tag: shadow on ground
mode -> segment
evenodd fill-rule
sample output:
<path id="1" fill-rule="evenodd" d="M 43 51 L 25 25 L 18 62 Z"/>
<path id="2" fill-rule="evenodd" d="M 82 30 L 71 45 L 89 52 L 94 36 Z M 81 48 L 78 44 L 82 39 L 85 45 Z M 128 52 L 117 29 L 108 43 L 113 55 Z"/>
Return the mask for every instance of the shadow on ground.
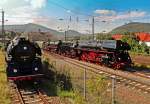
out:
<path id="1" fill-rule="evenodd" d="M 42 82 L 41 86 L 44 90 L 48 96 L 57 96 L 60 90 L 61 91 L 72 91 L 73 88 L 72 87 L 70 76 L 66 76 L 65 74 L 58 72 L 57 72 L 53 66 L 54 65 L 50 65 L 49 62 L 45 61 L 43 61 L 43 68 L 45 76 L 44 80 L 42 80 Z"/>
<path id="2" fill-rule="evenodd" d="M 150 74 L 150 67 L 149 69 L 146 65 L 142 65 L 140 66 L 136 66 L 132 67 L 137 71 L 135 72 L 141 72 L 145 73 Z"/>
<path id="3" fill-rule="evenodd" d="M 143 65 L 137 66 L 135 65 L 131 67 L 126 69 L 126 71 L 130 72 L 134 72 L 132 73 L 137 72 L 148 74 L 150 74 L 150 68 L 145 65 Z"/>

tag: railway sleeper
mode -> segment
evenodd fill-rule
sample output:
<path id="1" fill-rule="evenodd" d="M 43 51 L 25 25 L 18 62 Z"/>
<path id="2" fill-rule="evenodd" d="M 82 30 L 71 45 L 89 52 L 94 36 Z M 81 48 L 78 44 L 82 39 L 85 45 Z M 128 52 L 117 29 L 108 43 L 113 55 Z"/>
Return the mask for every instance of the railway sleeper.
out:
<path id="1" fill-rule="evenodd" d="M 41 103 L 41 99 L 38 99 L 34 100 L 36 99 L 33 100 L 25 101 L 25 104 L 39 104 L 40 101 Z"/>
<path id="2" fill-rule="evenodd" d="M 29 92 L 19 91 L 24 95 L 31 95 L 36 94 L 36 91 L 35 91 L 31 92 L 33 91 Z"/>

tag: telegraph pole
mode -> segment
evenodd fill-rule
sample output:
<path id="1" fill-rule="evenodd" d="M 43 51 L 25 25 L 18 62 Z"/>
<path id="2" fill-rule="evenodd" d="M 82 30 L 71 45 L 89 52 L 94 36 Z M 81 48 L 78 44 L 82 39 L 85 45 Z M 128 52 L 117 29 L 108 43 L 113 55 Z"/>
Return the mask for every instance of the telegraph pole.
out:
<path id="1" fill-rule="evenodd" d="M 65 29 L 65 41 L 67 41 L 67 36 L 66 38 L 67 32 Z"/>
<path id="2" fill-rule="evenodd" d="M 4 11 L 2 9 L 2 36 L 4 43 L 5 46 L 5 40 L 4 27 Z"/>
<path id="3" fill-rule="evenodd" d="M 95 26 L 95 20 L 93 15 L 92 22 L 92 30 L 93 40 L 96 40 L 95 34 L 95 30 L 94 32 L 95 28 L 94 30 Z"/>
<path id="4" fill-rule="evenodd" d="M 72 22 L 72 17 L 70 15 L 69 21 Z"/>
<path id="5" fill-rule="evenodd" d="M 86 75 L 87 77 L 86 72 L 86 67 L 84 70 L 84 98 L 86 101 Z"/>
<path id="6" fill-rule="evenodd" d="M 114 74 L 112 77 L 112 104 L 116 104 L 115 97 L 115 86 L 116 88 L 115 84 L 116 80 L 116 76 Z"/>

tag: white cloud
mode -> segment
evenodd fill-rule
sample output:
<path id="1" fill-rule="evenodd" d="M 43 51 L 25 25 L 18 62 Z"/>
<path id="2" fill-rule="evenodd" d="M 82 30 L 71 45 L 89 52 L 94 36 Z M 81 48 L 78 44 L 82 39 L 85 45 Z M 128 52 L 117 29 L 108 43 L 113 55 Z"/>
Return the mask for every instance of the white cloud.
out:
<path id="1" fill-rule="evenodd" d="M 6 19 L 9 21 L 5 23 L 8 24 L 22 24 L 26 23 L 33 22 L 35 18 L 37 18 L 41 17 L 40 14 L 40 9 L 41 9 L 46 6 L 46 4 L 47 0 L 4 0 L 0 2 L 0 9 L 3 8 L 5 12 L 5 19 Z"/>
<path id="2" fill-rule="evenodd" d="M 46 4 L 46 0 L 30 0 L 30 4 L 31 4 L 33 8 L 41 8 L 45 6 Z M 28 1 L 29 3 L 29 0 L 25 0 Z"/>
<path id="3" fill-rule="evenodd" d="M 0 2 L 0 5 L 2 5 L 6 3 L 8 1 L 6 0 L 2 0 L 4 1 Z"/>
<path id="4" fill-rule="evenodd" d="M 9 20 L 5 23 L 8 24 L 18 24 L 33 23 L 31 22 L 36 23 L 48 26 L 49 27 L 55 29 L 57 29 L 58 26 L 63 27 L 67 27 L 68 25 L 67 21 L 61 22 L 57 20 L 55 19 L 57 18 L 47 18 L 41 15 L 41 10 L 46 6 L 47 0 L 1 0 L 0 5 L 0 9 L 3 8 L 5 12 L 5 19 Z M 146 12 L 142 11 L 133 11 L 126 13 L 117 13 L 116 11 L 112 10 L 107 10 L 103 9 L 105 10 L 96 10 L 93 12 L 100 15 L 96 18 L 100 21 L 108 21 L 111 23 L 113 22 L 111 21 L 115 21 L 119 20 L 123 21 L 126 19 L 139 17 L 143 17 L 146 16 Z M 81 22 L 77 23 L 73 23 L 70 25 L 71 29 L 75 29 L 79 31 L 91 30 L 92 27 L 89 22 L 85 23 Z M 105 29 L 104 28 L 111 30 L 107 27 L 109 27 L 111 28 L 115 26 L 114 25 L 111 27 L 111 24 L 109 24 L 107 26 L 106 22 L 102 24 L 102 25 L 98 23 L 95 24 L 95 31 L 97 32 Z M 65 12 L 71 13 L 71 11 L 69 10 Z M 88 17 L 84 18 L 87 19 Z M 0 15 L 1 17 L 1 13 Z M 79 18 L 81 18 L 80 16 Z M 101 23 L 103 22 L 99 22 Z"/>
<path id="5" fill-rule="evenodd" d="M 71 13 L 71 10 L 68 10 L 65 12 L 70 13 Z"/>
<path id="6" fill-rule="evenodd" d="M 108 15 L 115 15 L 117 13 L 115 11 L 111 10 L 96 10 L 93 12 L 97 14 Z"/>
<path id="7" fill-rule="evenodd" d="M 130 12 L 125 14 L 119 15 L 116 16 L 115 19 L 125 19 L 129 18 L 142 17 L 146 15 L 146 12 L 141 11 L 143 12 L 138 11 L 140 12 L 136 11 L 132 11 Z"/>
<path id="8" fill-rule="evenodd" d="M 102 21 L 112 21 L 121 20 L 130 19 L 134 18 L 143 17 L 146 15 L 146 12 L 142 11 L 131 11 L 127 13 L 118 13 L 115 15 L 109 15 L 99 16 L 96 18 Z"/>

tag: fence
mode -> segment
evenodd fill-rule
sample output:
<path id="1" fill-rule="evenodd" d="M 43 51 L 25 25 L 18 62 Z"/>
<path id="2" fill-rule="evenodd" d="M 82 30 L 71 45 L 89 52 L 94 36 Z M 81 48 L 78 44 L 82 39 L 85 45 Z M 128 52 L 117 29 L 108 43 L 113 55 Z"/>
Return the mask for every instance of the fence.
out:
<path id="1" fill-rule="evenodd" d="M 115 76 L 106 76 L 102 74 L 97 74 L 87 69 L 85 69 L 63 61 L 63 60 L 55 58 L 56 57 L 51 56 L 47 56 L 44 58 L 49 58 L 47 59 L 52 68 L 52 69 L 58 73 L 61 73 L 68 77 L 67 82 L 71 83 L 71 85 L 66 83 L 62 81 L 64 85 L 62 85 L 67 87 L 65 88 L 71 87 L 75 94 L 76 95 L 74 99 L 75 104 L 148 104 L 150 98 L 149 94 L 144 93 L 139 90 L 138 92 L 134 87 L 132 87 L 127 84 L 121 84 L 120 81 L 116 80 Z"/>

